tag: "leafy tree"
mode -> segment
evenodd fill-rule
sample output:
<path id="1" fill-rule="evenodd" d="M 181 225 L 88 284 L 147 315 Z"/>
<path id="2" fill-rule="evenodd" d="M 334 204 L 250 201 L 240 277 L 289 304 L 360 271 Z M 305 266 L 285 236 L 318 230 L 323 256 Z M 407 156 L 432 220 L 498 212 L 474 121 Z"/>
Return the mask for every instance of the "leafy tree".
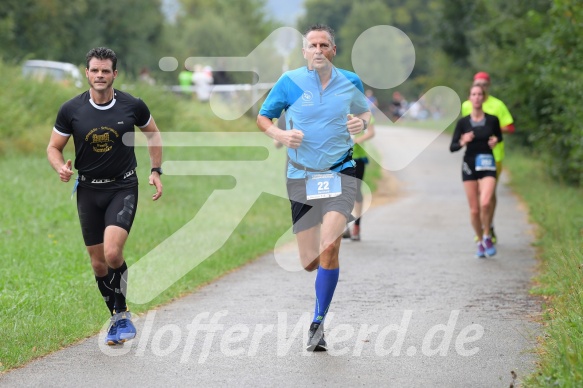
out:
<path id="1" fill-rule="evenodd" d="M 352 8 L 346 20 L 338 34 L 338 39 L 345 46 L 339 46 L 336 60 L 339 67 L 351 70 L 353 69 L 352 58 L 353 47 L 355 42 L 362 33 L 372 27 L 386 25 L 391 25 L 392 18 L 390 9 L 384 4 L 382 0 L 374 0 L 365 3 L 360 6 Z M 369 60 L 374 67 L 375 56 L 383 53 L 370 53 Z"/>
<path id="2" fill-rule="evenodd" d="M 49 0 L 40 2 L 32 0 L 8 0 L 3 3 L 3 9 L 0 13 L 0 37 L 3 42 L 1 53 L 4 58 L 12 58 L 17 62 L 26 57 L 34 57 L 44 59 L 63 60 L 70 61 L 73 59 L 66 53 L 77 37 L 71 31 L 74 24 L 79 22 L 82 14 L 86 12 L 87 4 L 85 0 L 70 2 L 63 0 Z"/>
<path id="3" fill-rule="evenodd" d="M 459 66 L 467 66 L 469 63 L 471 44 L 467 35 L 473 28 L 473 16 L 477 13 L 476 9 L 479 5 L 479 2 L 469 2 L 465 0 L 443 0 L 438 9 L 438 25 L 435 26 L 436 30 L 437 42 L 443 51 Z"/>
<path id="4" fill-rule="evenodd" d="M 264 9 L 265 0 L 244 0 L 235 2 L 227 0 L 182 0 L 182 10 L 179 15 L 174 35 L 185 56 L 244 56 L 249 54 L 276 26 L 267 19 Z"/>
<path id="5" fill-rule="evenodd" d="M 140 1 L 136 0 L 79 0 L 72 2 L 64 0 L 5 0 L 0 14 L 0 37 L 3 42 L 0 54 L 4 58 L 13 58 L 16 63 L 25 58 L 47 59 L 70 62 L 83 65 L 85 55 L 90 48 L 97 46 L 106 46 L 114 49 L 120 58 L 119 66 L 126 72 L 137 74 L 140 68 L 157 66 L 159 57 L 156 53 L 159 46 L 162 27 L 164 22 L 159 0 Z"/>
<path id="6" fill-rule="evenodd" d="M 529 84 L 522 83 L 523 100 L 529 106 L 534 106 L 536 110 L 523 112 L 530 120 L 532 133 L 529 138 L 546 159 L 551 174 L 556 178 L 569 183 L 580 186 L 583 181 L 583 113 L 579 104 L 583 99 L 583 73 L 573 65 L 583 62 L 583 43 L 580 38 L 583 34 L 583 9 L 577 0 L 555 0 L 550 10 L 547 27 L 543 34 L 527 42 L 526 49 L 531 52 L 530 61 L 525 64 L 529 77 L 533 82 Z M 532 13 L 530 19 L 540 23 L 545 17 Z"/>
<path id="7" fill-rule="evenodd" d="M 316 24 L 324 24 L 329 26 L 336 31 L 336 44 L 340 49 L 350 51 L 351 47 L 346 46 L 339 33 L 350 13 L 353 7 L 353 0 L 306 0 L 305 5 L 305 14 L 297 23 L 299 31 L 303 34 L 309 26 Z"/>
<path id="8" fill-rule="evenodd" d="M 265 14 L 265 0 L 244 0 L 235 2 L 227 0 L 182 0 L 181 9 L 177 17 L 176 23 L 168 28 L 168 54 L 177 58 L 180 65 L 178 71 L 182 70 L 185 60 L 189 57 L 217 57 L 246 56 L 258 46 L 277 26 L 274 22 L 270 21 Z M 228 74 L 233 82 L 252 82 L 252 72 L 237 72 Z M 171 75 L 176 79 L 177 73 Z"/>
<path id="9" fill-rule="evenodd" d="M 122 2 L 118 0 L 84 0 L 88 3 L 80 24 L 76 23 L 72 32 L 76 35 L 75 44 L 71 45 L 71 49 L 75 54 L 75 58 L 82 58 L 91 47 L 104 46 L 114 49 L 119 59 L 118 65 L 124 72 L 135 75 L 144 67 L 152 68 L 157 66 L 160 57 L 156 50 L 160 42 L 164 19 L 160 6 L 160 0 L 126 0 Z"/>

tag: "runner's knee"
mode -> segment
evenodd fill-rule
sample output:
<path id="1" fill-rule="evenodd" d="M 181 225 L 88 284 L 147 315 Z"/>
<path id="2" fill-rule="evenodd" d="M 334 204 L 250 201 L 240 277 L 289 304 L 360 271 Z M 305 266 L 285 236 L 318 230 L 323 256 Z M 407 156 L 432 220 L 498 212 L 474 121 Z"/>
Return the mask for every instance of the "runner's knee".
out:
<path id="1" fill-rule="evenodd" d="M 106 247 L 104 250 L 105 261 L 109 266 L 113 268 L 117 268 L 122 265 L 124 260 L 123 258 L 122 249 L 116 246 L 109 246 L 111 247 Z"/>
<path id="2" fill-rule="evenodd" d="M 470 215 L 473 217 L 478 217 L 480 214 L 480 209 L 477 207 L 471 207 L 470 210 Z"/>
<path id="3" fill-rule="evenodd" d="M 104 260 L 99 260 L 91 258 L 91 265 L 95 275 L 99 276 L 103 276 L 107 275 L 108 271 L 108 266 Z"/>
<path id="4" fill-rule="evenodd" d="M 328 258 L 338 258 L 339 248 L 336 243 L 336 240 L 329 242 L 325 240 L 323 242 L 322 240 L 321 251 L 321 257 Z"/>

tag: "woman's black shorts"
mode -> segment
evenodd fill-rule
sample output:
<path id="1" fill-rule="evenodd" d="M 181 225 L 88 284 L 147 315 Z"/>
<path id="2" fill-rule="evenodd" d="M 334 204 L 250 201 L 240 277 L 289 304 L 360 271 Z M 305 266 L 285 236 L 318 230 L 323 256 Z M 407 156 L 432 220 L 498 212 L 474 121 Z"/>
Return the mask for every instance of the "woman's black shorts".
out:
<path id="1" fill-rule="evenodd" d="M 485 177 L 492 177 L 496 178 L 497 174 L 496 175 L 496 170 L 489 170 L 475 171 L 475 158 L 468 158 L 463 160 L 462 167 L 462 181 L 468 181 L 477 180 L 481 179 Z"/>

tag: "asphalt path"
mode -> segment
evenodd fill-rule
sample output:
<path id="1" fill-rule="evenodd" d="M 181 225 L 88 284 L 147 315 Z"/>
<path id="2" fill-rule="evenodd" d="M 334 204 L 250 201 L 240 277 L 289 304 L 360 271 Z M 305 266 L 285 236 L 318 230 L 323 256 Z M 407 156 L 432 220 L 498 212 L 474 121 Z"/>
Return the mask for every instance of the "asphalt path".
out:
<path id="1" fill-rule="evenodd" d="M 113 384 L 120 385 L 189 387 L 196 386 L 362 386 L 415 387 L 507 387 L 534 370 L 536 337 L 541 332 L 537 320 L 541 304 L 528 293 L 536 265 L 532 245 L 533 231 L 523 207 L 504 182 L 509 177 L 506 172 L 498 189 L 499 203 L 496 218 L 496 230 L 499 237 L 498 254 L 492 258 L 476 259 L 468 208 L 461 181 L 461 153 L 449 154 L 449 135 L 440 135 L 405 168 L 390 173 L 391 199 L 369 209 L 362 219 L 362 242 L 343 241 L 340 256 L 341 270 L 340 279 L 326 323 L 326 336 L 330 348 L 328 352 L 308 353 L 304 350 L 314 302 L 314 274 L 282 268 L 282 260 L 295 261 L 297 254 L 293 243 L 275 254 L 268 254 L 179 300 L 142 315 L 136 320 L 137 339 L 113 348 L 102 345 L 105 332 L 0 376 L 0 387 L 95 387 Z M 373 143 L 386 160 L 404 149 L 402 139 L 426 138 L 432 131 L 379 127 Z"/>

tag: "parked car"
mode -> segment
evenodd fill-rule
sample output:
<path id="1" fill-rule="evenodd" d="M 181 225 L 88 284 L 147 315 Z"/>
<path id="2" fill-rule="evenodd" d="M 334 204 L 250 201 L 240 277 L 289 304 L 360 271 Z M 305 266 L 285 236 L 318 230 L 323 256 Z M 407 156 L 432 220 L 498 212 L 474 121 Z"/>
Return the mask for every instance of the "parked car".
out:
<path id="1" fill-rule="evenodd" d="M 48 78 L 60 82 L 67 83 L 71 83 L 77 87 L 82 87 L 83 83 L 83 78 L 77 66 L 70 63 L 44 60 L 27 60 L 24 64 L 22 68 L 23 75 L 37 79 L 44 79 Z"/>

